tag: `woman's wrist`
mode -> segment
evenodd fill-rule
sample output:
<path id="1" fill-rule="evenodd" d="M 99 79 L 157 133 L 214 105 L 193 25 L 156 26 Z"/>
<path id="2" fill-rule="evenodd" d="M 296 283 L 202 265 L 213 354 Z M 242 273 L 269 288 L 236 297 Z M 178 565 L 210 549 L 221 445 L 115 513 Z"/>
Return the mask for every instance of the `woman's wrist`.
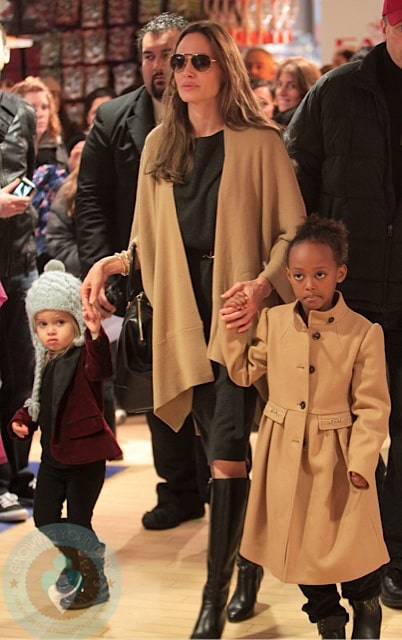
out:
<path id="1" fill-rule="evenodd" d="M 119 273 L 123 276 L 127 276 L 129 274 L 130 268 L 130 254 L 127 250 L 123 250 L 120 252 L 115 252 L 114 255 L 119 261 L 120 263 L 120 269 Z"/>
<path id="2" fill-rule="evenodd" d="M 273 287 L 269 280 L 264 276 L 258 276 L 256 280 L 257 285 L 258 289 L 258 294 L 260 297 L 261 301 L 268 297 L 271 293 L 273 289 Z"/>
<path id="3" fill-rule="evenodd" d="M 102 258 L 100 261 L 100 263 L 106 280 L 110 275 L 116 275 L 122 273 L 122 261 L 120 257 L 119 258 L 120 254 L 116 253 L 116 254 Z"/>

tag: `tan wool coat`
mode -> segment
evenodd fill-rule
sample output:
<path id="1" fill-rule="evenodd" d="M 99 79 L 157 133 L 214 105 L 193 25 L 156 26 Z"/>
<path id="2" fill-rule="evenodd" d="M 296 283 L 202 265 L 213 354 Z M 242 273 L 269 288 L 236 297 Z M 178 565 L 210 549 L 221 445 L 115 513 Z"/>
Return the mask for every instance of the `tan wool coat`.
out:
<path id="1" fill-rule="evenodd" d="M 272 283 L 277 292 L 270 303 L 293 300 L 293 295 L 284 271 L 284 257 L 289 240 L 294 236 L 296 226 L 304 220 L 305 210 L 292 165 L 276 129 L 258 129 L 250 128 L 240 131 L 224 128 L 224 161 L 218 196 L 214 253 L 212 323 L 209 344 L 205 343 L 202 323 L 193 291 L 185 251 L 177 218 L 172 184 L 164 181 L 157 183 L 149 172 L 153 160 L 157 157 L 161 128 L 157 127 L 148 136 L 142 153 L 139 180 L 131 241 L 136 243 L 139 251 L 144 289 L 153 306 L 153 378 L 155 413 L 177 431 L 192 408 L 193 386 L 214 380 L 210 360 L 224 363 L 217 334 L 222 293 L 238 282 L 253 279 L 262 274 Z"/>
<path id="2" fill-rule="evenodd" d="M 373 571 L 389 560 L 383 537 L 375 480 L 375 471 L 380 450 L 387 433 L 390 402 L 388 393 L 382 328 L 350 310 L 340 294 L 336 305 L 328 311 L 310 311 L 307 327 L 297 311 L 296 302 L 262 311 L 254 339 L 249 349 L 244 336 L 226 328 L 221 321 L 220 336 L 229 374 L 237 384 L 248 386 L 262 375 L 267 375 L 269 395 L 259 427 L 249 500 L 240 552 L 248 559 L 267 566 L 278 579 L 286 582 L 316 585 L 350 581 Z M 370 483 L 367 489 L 354 488 L 349 479 L 350 470 L 360 474 Z"/>

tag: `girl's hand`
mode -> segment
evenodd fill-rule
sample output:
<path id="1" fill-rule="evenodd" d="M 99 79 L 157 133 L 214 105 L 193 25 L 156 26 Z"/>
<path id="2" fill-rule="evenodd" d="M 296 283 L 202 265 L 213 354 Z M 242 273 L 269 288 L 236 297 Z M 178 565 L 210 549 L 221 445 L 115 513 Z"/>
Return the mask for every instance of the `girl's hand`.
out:
<path id="1" fill-rule="evenodd" d="M 15 421 L 11 423 L 11 427 L 14 433 L 20 438 L 24 438 L 29 435 L 29 430 L 27 426 L 20 422 Z"/>
<path id="2" fill-rule="evenodd" d="M 272 285 L 264 276 L 260 276 L 254 280 L 237 283 L 221 296 L 223 300 L 229 302 L 236 295 L 236 300 L 242 299 L 242 306 L 224 306 L 221 310 L 221 316 L 228 328 L 236 328 L 238 333 L 246 332 L 252 325 L 258 311 L 263 300 L 269 296 L 272 290 Z"/>
<path id="3" fill-rule="evenodd" d="M 101 322 L 101 316 L 99 312 L 94 308 L 94 314 L 90 316 L 87 311 L 83 310 L 83 318 L 86 325 L 91 334 L 92 340 L 97 340 L 99 336 L 100 332 Z"/>
<path id="4" fill-rule="evenodd" d="M 368 483 L 363 476 L 355 472 L 350 472 L 350 478 L 353 485 L 358 488 L 366 488 L 368 487 Z"/>
<path id="5" fill-rule="evenodd" d="M 247 295 L 244 293 L 239 291 L 231 297 L 224 302 L 223 308 L 227 310 L 230 306 L 234 310 L 242 309 L 246 306 L 247 302 Z"/>
<path id="6" fill-rule="evenodd" d="M 104 284 L 109 276 L 120 273 L 121 269 L 121 263 L 119 259 L 114 256 L 108 256 L 97 261 L 90 269 L 81 286 L 80 291 L 84 311 L 87 313 L 87 318 L 95 321 L 99 314 L 104 317 L 111 315 L 116 308 L 108 302 L 104 292 Z"/>

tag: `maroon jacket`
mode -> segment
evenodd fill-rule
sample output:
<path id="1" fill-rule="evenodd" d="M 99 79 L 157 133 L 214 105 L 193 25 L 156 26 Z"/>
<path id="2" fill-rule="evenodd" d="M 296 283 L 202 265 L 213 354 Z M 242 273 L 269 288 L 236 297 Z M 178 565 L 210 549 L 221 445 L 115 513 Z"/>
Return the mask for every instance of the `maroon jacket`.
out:
<path id="1" fill-rule="evenodd" d="M 108 338 L 102 329 L 98 340 L 91 340 L 89 332 L 85 331 L 85 346 L 75 349 L 76 353 L 59 377 L 55 376 L 53 397 L 54 415 L 51 443 L 51 454 L 58 461 L 64 464 L 85 464 L 105 459 L 111 460 L 120 456 L 122 452 L 114 436 L 103 415 L 103 401 L 102 384 L 104 380 L 112 376 L 113 372 Z M 11 428 L 11 422 L 16 421 L 23 422 L 29 429 L 29 434 L 26 439 L 30 438 L 39 425 L 32 420 L 26 408 L 22 407 L 15 414 L 9 424 L 9 431 L 13 437 L 17 438 Z"/>

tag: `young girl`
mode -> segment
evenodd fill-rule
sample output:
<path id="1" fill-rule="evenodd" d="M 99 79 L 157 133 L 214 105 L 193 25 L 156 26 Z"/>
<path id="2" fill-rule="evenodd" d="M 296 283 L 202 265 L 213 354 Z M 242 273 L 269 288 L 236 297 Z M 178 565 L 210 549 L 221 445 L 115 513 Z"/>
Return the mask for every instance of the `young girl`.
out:
<path id="1" fill-rule="evenodd" d="M 221 321 L 220 336 L 230 376 L 237 384 L 248 386 L 265 374 L 270 391 L 259 429 L 250 495 L 240 553 L 249 560 L 263 564 L 279 579 L 299 585 L 307 600 L 303 608 L 323 638 L 344 638 L 348 615 L 341 603 L 336 583 L 342 583 L 342 596 L 349 599 L 354 612 L 353 638 L 379 638 L 381 623 L 379 568 L 389 559 L 383 538 L 375 479 L 375 471 L 381 447 L 386 436 L 390 406 L 386 377 L 383 334 L 381 328 L 349 309 L 335 286 L 346 278 L 347 232 L 341 222 L 311 217 L 299 228 L 287 251 L 287 274 L 297 299 L 295 303 L 262 310 L 252 345 L 247 345 L 247 336 L 227 329 Z M 245 304 L 241 294 L 227 302 L 220 315 L 233 313 L 233 306 Z"/>
<path id="2" fill-rule="evenodd" d="M 64 608 L 79 609 L 106 601 L 109 597 L 107 581 L 103 572 L 104 548 L 93 531 L 91 523 L 93 511 L 104 481 L 106 459 L 113 459 L 121 455 L 121 451 L 103 416 L 102 403 L 102 381 L 112 375 L 112 365 L 108 340 L 101 326 L 100 316 L 91 320 L 82 313 L 79 280 L 65 271 L 62 262 L 52 260 L 46 266 L 45 271 L 33 285 L 27 294 L 26 307 L 36 355 L 35 375 L 32 395 L 11 419 L 11 430 L 20 438 L 29 438 L 40 425 L 42 453 L 38 474 L 34 505 L 34 524 L 39 528 L 57 524 L 54 543 L 67 558 L 67 565 L 55 585 L 66 596 L 59 601 Z M 85 551 L 63 545 L 61 541 L 67 539 L 64 528 L 75 524 L 90 531 L 85 539 Z M 61 518 L 63 503 L 67 500 L 67 518 Z"/>

